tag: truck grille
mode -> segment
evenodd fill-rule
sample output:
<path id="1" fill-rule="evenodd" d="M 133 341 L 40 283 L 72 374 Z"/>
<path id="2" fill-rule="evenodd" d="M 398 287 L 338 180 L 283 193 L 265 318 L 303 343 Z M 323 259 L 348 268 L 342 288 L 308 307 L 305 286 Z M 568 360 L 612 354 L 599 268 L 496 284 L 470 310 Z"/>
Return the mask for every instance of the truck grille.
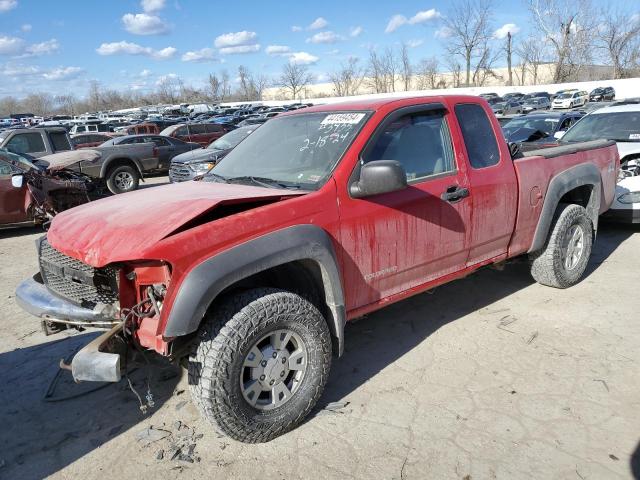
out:
<path id="1" fill-rule="evenodd" d="M 169 175 L 172 181 L 182 181 L 189 180 L 195 177 L 195 172 L 185 165 L 176 163 L 173 163 L 170 168 Z"/>
<path id="2" fill-rule="evenodd" d="M 39 253 L 39 260 L 41 275 L 46 286 L 54 293 L 79 306 L 92 309 L 99 305 L 118 305 L 118 269 L 110 266 L 99 268 L 95 268 L 71 257 L 67 256 L 53 248 L 45 238 L 40 242 Z"/>

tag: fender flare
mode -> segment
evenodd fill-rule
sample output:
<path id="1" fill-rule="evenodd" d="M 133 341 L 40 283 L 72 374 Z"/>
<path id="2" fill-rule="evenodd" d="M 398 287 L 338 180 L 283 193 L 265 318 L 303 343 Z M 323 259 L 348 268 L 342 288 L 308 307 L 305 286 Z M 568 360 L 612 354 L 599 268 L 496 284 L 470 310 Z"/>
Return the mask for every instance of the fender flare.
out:
<path id="1" fill-rule="evenodd" d="M 320 268 L 327 307 L 331 318 L 327 318 L 329 329 L 337 341 L 338 356 L 344 352 L 344 326 L 346 322 L 346 314 L 343 289 L 336 254 L 328 234 L 318 226 L 308 224 L 289 227 L 254 239 L 227 250 L 205 260 L 191 270 L 181 284 L 168 317 L 163 337 L 180 337 L 197 331 L 211 302 L 225 289 L 243 279 L 277 266 L 299 260 L 313 260 Z"/>
<path id="2" fill-rule="evenodd" d="M 593 223 L 594 235 L 597 230 L 601 198 L 602 181 L 600 173 L 595 165 L 588 163 L 575 166 L 564 171 L 554 177 L 549 185 L 531 246 L 527 253 L 535 252 L 543 248 L 545 243 L 556 211 L 562 197 L 571 190 L 583 186 L 592 186 L 591 194 L 586 209 L 589 217 Z"/>
<path id="3" fill-rule="evenodd" d="M 132 163 L 138 171 L 142 180 L 143 176 L 143 170 L 141 165 L 138 159 L 130 157 L 122 156 L 115 156 L 107 159 L 102 165 L 100 171 L 100 178 L 105 178 L 109 170 L 112 163 L 120 160 Z"/>

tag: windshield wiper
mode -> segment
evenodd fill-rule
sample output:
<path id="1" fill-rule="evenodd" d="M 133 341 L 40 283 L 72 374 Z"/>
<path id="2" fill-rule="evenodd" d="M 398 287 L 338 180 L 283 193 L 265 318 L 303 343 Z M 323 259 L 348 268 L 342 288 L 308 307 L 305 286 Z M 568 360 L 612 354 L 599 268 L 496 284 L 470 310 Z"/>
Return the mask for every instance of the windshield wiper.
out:
<path id="1" fill-rule="evenodd" d="M 245 181 L 249 181 L 255 184 L 262 186 L 266 188 L 290 188 L 299 189 L 301 186 L 294 184 L 289 184 L 273 179 L 265 177 L 247 176 L 241 176 L 237 177 L 232 177 L 227 179 L 227 183 L 233 182 L 237 182 L 241 183 Z"/>

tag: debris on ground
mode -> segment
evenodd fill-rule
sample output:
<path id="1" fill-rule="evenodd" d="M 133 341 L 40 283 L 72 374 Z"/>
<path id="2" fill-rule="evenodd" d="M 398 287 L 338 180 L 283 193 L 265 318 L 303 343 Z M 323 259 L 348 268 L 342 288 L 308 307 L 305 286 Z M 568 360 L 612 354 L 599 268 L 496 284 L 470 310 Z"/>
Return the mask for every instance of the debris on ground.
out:
<path id="1" fill-rule="evenodd" d="M 137 433 L 136 436 L 137 441 L 143 446 L 141 447 L 146 447 L 171 435 L 171 432 L 167 430 L 154 428 L 151 426 Z"/>
<path id="2" fill-rule="evenodd" d="M 594 382 L 598 382 L 602 384 L 608 393 L 610 390 L 606 381 L 601 379 L 593 379 Z"/>
<path id="3" fill-rule="evenodd" d="M 506 331 L 510 333 L 516 333 L 511 330 L 510 330 L 504 327 L 506 327 L 517 321 L 517 320 L 518 319 L 511 315 L 506 315 L 500 319 L 499 323 L 497 327 L 498 328 L 502 330 Z"/>
<path id="4" fill-rule="evenodd" d="M 195 429 L 178 420 L 172 423 L 169 430 L 164 423 L 160 428 L 151 426 L 138 433 L 136 437 L 142 447 L 146 447 L 163 439 L 166 443 L 154 453 L 157 461 L 161 461 L 165 460 L 192 463 L 200 462 L 201 458 L 196 454 L 197 443 L 203 436 L 203 434 L 198 434 Z"/>
<path id="5" fill-rule="evenodd" d="M 538 336 L 538 331 L 535 331 L 530 337 L 527 341 L 527 344 L 531 344 Z"/>

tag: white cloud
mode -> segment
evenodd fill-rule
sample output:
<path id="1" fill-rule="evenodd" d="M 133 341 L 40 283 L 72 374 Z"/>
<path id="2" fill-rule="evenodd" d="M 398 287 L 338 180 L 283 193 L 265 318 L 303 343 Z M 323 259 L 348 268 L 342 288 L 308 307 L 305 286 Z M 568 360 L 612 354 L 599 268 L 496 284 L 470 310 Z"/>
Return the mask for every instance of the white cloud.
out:
<path id="1" fill-rule="evenodd" d="M 144 69 L 137 75 L 142 78 L 146 78 L 150 76 L 152 73 L 151 71 L 147 69 Z"/>
<path id="2" fill-rule="evenodd" d="M 323 31 L 325 32 L 320 32 L 314 35 L 306 40 L 307 43 L 322 44 L 332 44 L 345 39 L 344 37 L 332 31 Z"/>
<path id="3" fill-rule="evenodd" d="M 31 65 L 19 65 L 5 64 L 0 70 L 0 75 L 5 76 L 12 77 L 27 76 L 37 75 L 40 71 L 39 67 Z"/>
<path id="4" fill-rule="evenodd" d="M 51 54 L 59 50 L 59 42 L 55 39 L 50 39 L 50 40 L 43 42 L 30 45 L 26 47 L 24 56 L 37 56 L 42 55 Z"/>
<path id="5" fill-rule="evenodd" d="M 437 19 L 441 17 L 441 13 L 435 9 L 431 9 L 417 12 L 414 16 L 409 19 L 408 23 L 412 25 L 424 23 L 430 21 Z"/>
<path id="6" fill-rule="evenodd" d="M 131 34 L 140 35 L 151 35 L 164 34 L 170 32 L 170 27 L 158 16 L 145 13 L 134 14 L 128 13 L 122 16 L 122 20 L 125 30 Z"/>
<path id="7" fill-rule="evenodd" d="M 494 37 L 498 39 L 502 39 L 506 38 L 508 33 L 511 33 L 511 35 L 517 34 L 521 30 L 516 24 L 512 23 L 505 24 L 494 32 Z"/>
<path id="8" fill-rule="evenodd" d="M 430 9 L 428 10 L 420 11 L 410 18 L 400 14 L 393 15 L 389 21 L 385 29 L 385 33 L 392 33 L 400 27 L 406 24 L 415 25 L 435 20 L 442 17 L 440 12 L 435 9 Z"/>
<path id="9" fill-rule="evenodd" d="M 232 47 L 245 45 L 254 44 L 257 37 L 256 32 L 248 31 L 240 31 L 238 32 L 234 32 L 223 34 L 217 37 L 214 42 L 215 46 L 218 48 Z"/>
<path id="10" fill-rule="evenodd" d="M 26 43 L 22 38 L 4 36 L 0 36 L 0 55 L 17 55 L 22 54 Z"/>
<path id="11" fill-rule="evenodd" d="M 291 48 L 287 46 L 279 45 L 270 45 L 266 47 L 265 52 L 269 55 L 276 55 L 274 56 L 282 55 L 286 55 L 290 53 L 291 52 Z"/>
<path id="12" fill-rule="evenodd" d="M 289 57 L 289 62 L 293 64 L 308 65 L 316 63 L 319 59 L 318 57 L 308 53 L 309 52 L 300 51 L 302 52 L 296 52 L 292 53 Z"/>
<path id="13" fill-rule="evenodd" d="M 123 54 L 148 56 L 153 58 L 162 60 L 172 58 L 177 53 L 177 49 L 173 47 L 169 47 L 159 50 L 155 50 L 149 47 L 144 47 L 134 43 L 123 41 L 120 42 L 104 43 L 95 51 L 99 54 L 106 56 Z"/>
<path id="14" fill-rule="evenodd" d="M 352 27 L 350 30 L 349 36 L 354 38 L 359 36 L 363 31 L 363 28 L 360 26 L 355 26 L 357 27 Z"/>
<path id="15" fill-rule="evenodd" d="M 317 30 L 322 29 L 328 26 L 328 24 L 327 20 L 322 17 L 318 17 L 306 28 L 309 30 Z"/>
<path id="16" fill-rule="evenodd" d="M 144 12 L 150 13 L 155 12 L 162 10 L 165 6 L 165 0 L 141 0 L 141 6 Z"/>
<path id="17" fill-rule="evenodd" d="M 181 59 L 185 62 L 204 62 L 211 61 L 215 60 L 215 53 L 214 49 L 210 48 L 203 48 L 196 51 L 189 51 L 182 55 Z"/>
<path id="18" fill-rule="evenodd" d="M 32 25 L 30 24 L 24 24 L 20 27 L 22 32 L 30 32 L 32 29 Z"/>
<path id="19" fill-rule="evenodd" d="M 423 44 L 425 40 L 421 39 L 413 39 L 415 40 L 410 40 L 406 42 L 407 46 L 410 48 L 415 48 Z"/>
<path id="20" fill-rule="evenodd" d="M 219 53 L 224 55 L 231 54 L 243 54 L 256 52 L 260 50 L 260 44 L 252 44 L 250 45 L 241 45 L 237 46 L 220 48 Z"/>
<path id="21" fill-rule="evenodd" d="M 448 38 L 452 36 L 452 32 L 448 27 L 444 26 L 435 31 L 434 33 L 434 37 L 440 39 L 444 39 Z"/>
<path id="22" fill-rule="evenodd" d="M 387 25 L 385 29 L 385 33 L 391 33 L 398 29 L 401 26 L 407 23 L 407 18 L 403 15 L 397 14 L 392 16 Z"/>
<path id="23" fill-rule="evenodd" d="M 291 27 L 291 31 L 294 32 L 298 32 L 303 30 L 303 28 L 299 26 L 295 25 Z"/>
<path id="24" fill-rule="evenodd" d="M 0 13 L 9 11 L 17 7 L 18 3 L 17 0 L 0 0 Z"/>
<path id="25" fill-rule="evenodd" d="M 73 66 L 67 67 L 61 67 L 55 68 L 47 72 L 43 73 L 43 78 L 47 80 L 54 80 L 52 81 L 65 80 L 77 77 L 80 73 L 84 72 L 82 68 Z"/>

